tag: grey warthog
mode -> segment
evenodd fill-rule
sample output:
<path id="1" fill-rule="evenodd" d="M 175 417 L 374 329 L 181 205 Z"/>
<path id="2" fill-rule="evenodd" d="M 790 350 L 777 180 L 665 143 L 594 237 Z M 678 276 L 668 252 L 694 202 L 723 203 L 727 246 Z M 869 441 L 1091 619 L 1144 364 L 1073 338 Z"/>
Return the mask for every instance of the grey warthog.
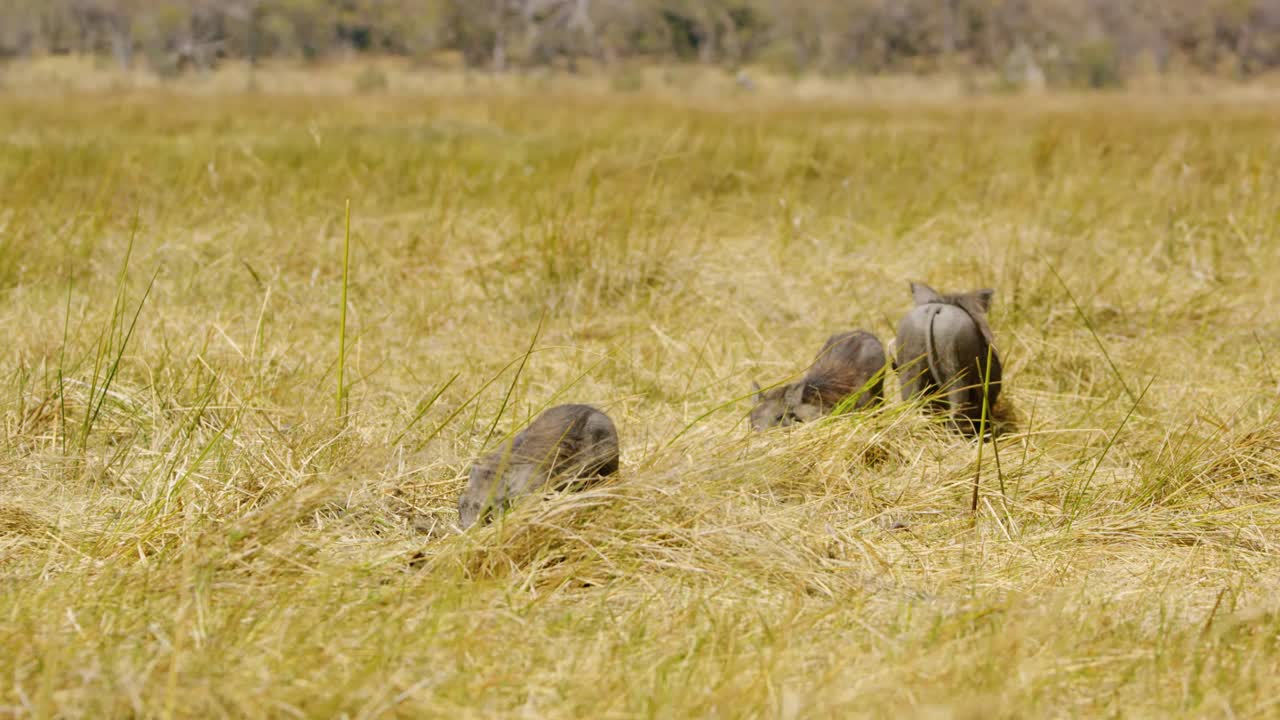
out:
<path id="1" fill-rule="evenodd" d="M 852 407 L 861 409 L 881 400 L 883 396 L 883 381 L 886 358 L 882 342 L 874 335 L 861 329 L 834 335 L 827 340 L 802 379 L 761 393 L 759 386 L 754 383 L 756 406 L 750 413 L 750 422 L 753 429 L 760 430 L 780 425 L 787 426 L 797 422 L 808 422 L 828 413 L 848 397 L 857 396 Z"/>
<path id="2" fill-rule="evenodd" d="M 576 479 L 588 484 L 590 479 L 596 479 L 616 473 L 619 466 L 619 447 L 617 431 L 612 421 L 604 412 L 588 405 L 568 404 L 553 407 L 543 412 L 525 429 L 495 451 L 477 460 L 470 470 L 468 485 L 459 500 L 459 521 L 464 529 L 504 509 L 516 497 L 538 491 L 549 484 L 558 489 L 575 484 Z"/>
<path id="3" fill-rule="evenodd" d="M 987 318 L 994 290 L 984 289 L 966 293 L 943 295 L 924 284 L 910 283 L 915 306 L 900 322 L 896 342 L 894 368 L 898 372 L 903 400 L 941 393 L 934 401 L 934 406 L 943 408 L 962 432 L 976 433 L 982 417 L 984 380 L 989 380 L 986 406 L 988 410 L 987 423 L 990 428 L 990 409 L 995 406 L 1001 388 L 1002 368 Z M 988 355 L 991 361 L 988 375 Z"/>

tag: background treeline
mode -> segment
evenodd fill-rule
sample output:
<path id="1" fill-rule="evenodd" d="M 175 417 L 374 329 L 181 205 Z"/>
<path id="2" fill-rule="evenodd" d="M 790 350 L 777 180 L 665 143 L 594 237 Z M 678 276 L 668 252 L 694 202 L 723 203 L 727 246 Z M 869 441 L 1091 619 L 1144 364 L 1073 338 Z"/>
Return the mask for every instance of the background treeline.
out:
<path id="1" fill-rule="evenodd" d="M 1280 0 L 3 0 L 0 4 L 0 58 L 47 53 L 89 53 L 108 57 L 125 67 L 145 66 L 163 72 L 208 68 L 224 58 L 322 58 L 354 53 L 403 55 L 429 61 L 450 52 L 470 66 L 497 70 L 552 65 L 574 70 L 587 60 L 606 64 L 630 58 L 686 61 L 734 67 L 752 63 L 789 71 L 925 72 L 970 68 L 991 69 L 1028 82 L 1097 86 L 1118 84 L 1135 71 L 1170 73 L 1189 69 L 1237 78 L 1251 76 L 1280 65 Z"/>

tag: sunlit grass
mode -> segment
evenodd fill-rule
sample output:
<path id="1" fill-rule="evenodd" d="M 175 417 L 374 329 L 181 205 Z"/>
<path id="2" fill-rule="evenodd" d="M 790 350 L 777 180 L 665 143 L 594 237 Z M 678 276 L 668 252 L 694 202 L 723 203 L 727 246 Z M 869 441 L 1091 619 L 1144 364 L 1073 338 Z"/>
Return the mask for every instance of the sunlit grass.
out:
<path id="1" fill-rule="evenodd" d="M 450 97 L 393 93 L 332 98 L 280 93 L 24 93 L 0 100 L 0 305 L 7 334 L 0 359 L 0 708 L 15 715 L 663 716 L 1242 716 L 1273 713 L 1280 688 L 1277 600 L 1280 484 L 1279 349 L 1280 107 L 1263 102 L 1044 97 L 834 104 L 770 96 L 673 97 L 592 89 L 499 90 L 478 86 Z M 1017 426 L 984 450 L 895 399 L 876 411 L 752 437 L 745 427 L 752 379 L 769 386 L 797 374 L 831 333 L 862 326 L 887 341 L 910 302 L 909 279 L 946 291 L 996 287 L 992 322 L 1005 366 L 1004 412 Z M 620 478 L 587 492 L 527 501 L 498 523 L 460 535 L 452 529 L 468 463 L 547 405 L 592 402 L 613 416 L 623 441 Z M 350 278 L 344 276 L 345 199 L 351 198 Z"/>

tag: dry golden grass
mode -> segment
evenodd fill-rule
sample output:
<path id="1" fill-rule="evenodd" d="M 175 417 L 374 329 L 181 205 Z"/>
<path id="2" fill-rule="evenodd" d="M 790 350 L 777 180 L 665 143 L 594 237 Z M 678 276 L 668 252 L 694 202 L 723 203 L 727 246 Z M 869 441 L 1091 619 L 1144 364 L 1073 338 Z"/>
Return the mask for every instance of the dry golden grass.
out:
<path id="1" fill-rule="evenodd" d="M 0 714 L 27 716 L 831 717 L 1266 716 L 1280 714 L 1280 426 L 1278 422 L 1280 107 L 1270 101 L 1065 97 L 839 103 L 755 95 L 472 87 L 445 95 L 188 92 L 172 86 L 103 92 L 24 90 L 0 99 L 0 305 L 7 336 L 0 365 Z M 877 412 L 751 437 L 745 427 L 750 381 L 777 382 L 800 370 L 831 332 L 862 326 L 886 339 L 910 303 L 909 278 L 947 290 L 992 286 L 1014 431 L 981 450 L 896 400 Z M 621 477 L 595 490 L 526 501 L 500 523 L 458 535 L 455 504 L 470 459 L 552 403 L 597 403 L 617 421 L 624 445 Z M 335 418 L 344 201 L 353 206 L 346 368 L 350 414 Z M 971 483 L 981 471 L 980 512 L 969 514 Z"/>

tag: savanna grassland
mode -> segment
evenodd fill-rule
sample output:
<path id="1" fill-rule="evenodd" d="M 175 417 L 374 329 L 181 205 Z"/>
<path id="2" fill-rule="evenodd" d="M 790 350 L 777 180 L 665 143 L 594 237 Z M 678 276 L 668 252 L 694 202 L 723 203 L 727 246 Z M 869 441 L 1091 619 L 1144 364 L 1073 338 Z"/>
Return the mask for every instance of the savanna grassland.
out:
<path id="1" fill-rule="evenodd" d="M 0 96 L 0 414 L 0 714 L 17 716 L 682 717 L 1251 717 L 1280 715 L 1280 243 L 1280 101 L 1115 95 L 823 101 L 780 95 L 478 84 L 437 93 L 186 92 L 180 85 L 76 91 L 32 87 Z M 877 411 L 754 436 L 746 428 L 751 380 L 777 384 L 801 372 L 828 334 L 860 326 L 891 339 L 915 278 L 945 290 L 995 287 L 992 321 L 1005 364 L 1004 414 L 1015 424 L 993 445 L 967 441 L 896 398 Z M 588 492 L 529 499 L 498 523 L 458 534 L 455 505 L 470 461 L 553 403 L 592 402 L 612 415 L 622 436 L 622 475 Z M 351 205 L 345 337 L 341 329 L 346 199 Z"/>

